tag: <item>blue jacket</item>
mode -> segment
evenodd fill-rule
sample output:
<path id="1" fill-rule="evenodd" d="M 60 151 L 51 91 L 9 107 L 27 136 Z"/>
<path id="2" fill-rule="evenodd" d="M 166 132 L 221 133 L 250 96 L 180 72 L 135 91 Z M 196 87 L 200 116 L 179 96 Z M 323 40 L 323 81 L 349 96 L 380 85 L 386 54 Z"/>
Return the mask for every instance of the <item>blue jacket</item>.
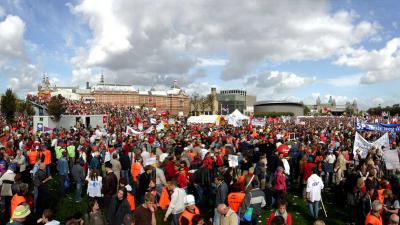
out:
<path id="1" fill-rule="evenodd" d="M 68 173 L 69 169 L 67 160 L 63 157 L 62 157 L 58 160 L 57 164 L 57 168 L 59 175 L 68 175 Z"/>

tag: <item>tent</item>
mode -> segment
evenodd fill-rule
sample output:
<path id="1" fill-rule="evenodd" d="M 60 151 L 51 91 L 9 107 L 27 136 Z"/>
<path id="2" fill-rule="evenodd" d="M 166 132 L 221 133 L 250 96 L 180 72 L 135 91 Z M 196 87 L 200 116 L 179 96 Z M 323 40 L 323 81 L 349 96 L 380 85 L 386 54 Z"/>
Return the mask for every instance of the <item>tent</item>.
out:
<path id="1" fill-rule="evenodd" d="M 219 125 L 221 118 L 221 116 L 217 115 L 202 115 L 198 116 L 192 116 L 188 118 L 187 123 L 190 124 L 214 124 Z"/>
<path id="2" fill-rule="evenodd" d="M 234 109 L 236 110 L 228 116 L 230 116 L 233 117 L 238 120 L 248 120 L 249 118 L 250 117 L 243 115 L 238 109 Z"/>

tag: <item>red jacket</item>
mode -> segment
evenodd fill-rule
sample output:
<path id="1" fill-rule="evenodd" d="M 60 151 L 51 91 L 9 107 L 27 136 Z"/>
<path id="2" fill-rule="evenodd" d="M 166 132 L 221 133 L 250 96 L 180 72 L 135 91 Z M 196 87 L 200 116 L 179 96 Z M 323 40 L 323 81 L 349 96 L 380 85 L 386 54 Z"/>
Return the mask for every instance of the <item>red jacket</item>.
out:
<path id="1" fill-rule="evenodd" d="M 266 225 L 270 225 L 271 223 L 271 222 L 275 216 L 275 211 L 272 211 L 270 215 L 268 221 L 267 219 Z M 286 224 L 287 225 L 292 225 L 292 217 L 290 213 L 287 213 Z"/>
<path id="2" fill-rule="evenodd" d="M 170 181 L 175 176 L 176 172 L 174 167 L 174 163 L 172 161 L 168 160 L 165 165 L 165 176 L 167 181 Z"/>

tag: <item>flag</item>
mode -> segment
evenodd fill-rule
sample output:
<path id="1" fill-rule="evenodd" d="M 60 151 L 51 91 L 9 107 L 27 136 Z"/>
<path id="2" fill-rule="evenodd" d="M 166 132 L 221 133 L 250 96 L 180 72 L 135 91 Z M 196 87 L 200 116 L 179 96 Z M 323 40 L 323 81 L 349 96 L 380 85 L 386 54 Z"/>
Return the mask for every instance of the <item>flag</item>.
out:
<path id="1" fill-rule="evenodd" d="M 141 132 L 135 131 L 132 127 L 128 126 L 127 126 L 126 130 L 126 134 L 129 135 L 139 135 L 143 133 Z"/>

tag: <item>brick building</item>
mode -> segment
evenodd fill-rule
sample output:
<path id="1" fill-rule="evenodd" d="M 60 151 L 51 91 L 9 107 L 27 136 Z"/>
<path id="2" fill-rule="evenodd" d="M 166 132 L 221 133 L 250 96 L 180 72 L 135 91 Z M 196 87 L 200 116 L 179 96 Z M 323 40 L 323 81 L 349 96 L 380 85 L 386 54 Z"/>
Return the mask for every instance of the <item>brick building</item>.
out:
<path id="1" fill-rule="evenodd" d="M 132 85 L 118 84 L 114 84 L 104 83 L 103 75 L 99 83 L 91 87 L 87 82 L 86 89 L 73 88 L 69 91 L 79 96 L 85 102 L 103 103 L 115 105 L 122 105 L 140 107 L 145 107 L 151 110 L 155 110 L 158 112 L 168 111 L 171 115 L 188 115 L 190 107 L 189 98 L 187 94 L 178 86 L 177 81 L 174 81 L 173 85 L 167 90 L 160 91 L 152 89 L 148 91 L 141 91 L 134 89 Z M 52 87 L 52 95 L 58 94 L 62 90 L 64 93 L 66 89 L 61 87 Z M 39 94 L 42 92 L 40 88 L 45 85 L 39 85 Z"/>

